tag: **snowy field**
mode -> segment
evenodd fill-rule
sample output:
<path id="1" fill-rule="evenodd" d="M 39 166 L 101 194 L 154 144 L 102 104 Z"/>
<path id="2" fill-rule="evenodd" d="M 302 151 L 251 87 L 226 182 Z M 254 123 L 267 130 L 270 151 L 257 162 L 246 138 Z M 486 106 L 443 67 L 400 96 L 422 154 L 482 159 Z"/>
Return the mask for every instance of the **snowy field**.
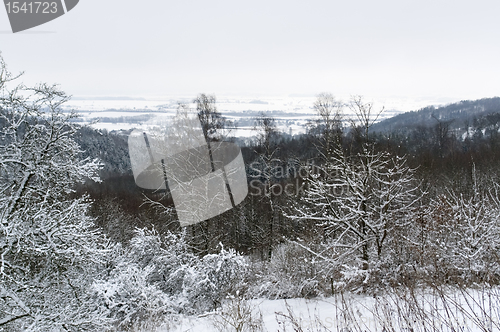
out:
<path id="1" fill-rule="evenodd" d="M 256 135 L 253 125 L 253 120 L 261 111 L 275 118 L 279 131 L 289 134 L 305 133 L 305 125 L 309 119 L 314 118 L 313 104 L 317 97 L 302 97 L 286 96 L 284 97 L 222 97 L 217 99 L 218 110 L 224 116 L 237 123 L 237 130 L 232 134 L 237 137 L 248 137 Z M 96 122 L 92 126 L 99 129 L 114 130 L 129 130 L 145 124 L 160 115 L 174 115 L 179 102 L 189 103 L 193 97 L 181 96 L 174 97 L 155 98 L 147 99 L 143 98 L 87 99 L 72 99 L 64 108 L 75 110 L 81 114 L 80 122 L 85 123 Z M 399 97 L 394 99 L 386 98 L 367 98 L 367 101 L 373 101 L 376 110 L 385 109 L 379 120 L 391 117 L 402 112 L 418 109 L 433 104 L 439 104 L 440 100 L 415 100 Z M 345 101 L 350 98 L 346 96 L 341 99 Z M 352 115 L 346 114 L 347 119 Z"/>
<path id="2" fill-rule="evenodd" d="M 500 294 L 498 290 L 465 290 L 445 291 L 441 288 L 423 293 L 394 293 L 379 297 L 355 295 L 339 295 L 335 297 L 312 299 L 264 300 L 253 300 L 248 302 L 232 300 L 217 311 L 198 316 L 185 316 L 156 331 L 162 332 L 213 331 L 338 331 L 346 332 L 355 331 L 470 331 L 500 331 Z"/>

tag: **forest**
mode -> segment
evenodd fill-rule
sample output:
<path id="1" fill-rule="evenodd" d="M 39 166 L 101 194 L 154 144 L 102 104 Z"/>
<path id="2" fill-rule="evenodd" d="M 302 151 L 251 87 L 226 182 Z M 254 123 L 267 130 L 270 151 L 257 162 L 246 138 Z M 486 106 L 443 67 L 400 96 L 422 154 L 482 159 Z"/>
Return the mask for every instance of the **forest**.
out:
<path id="1" fill-rule="evenodd" d="M 500 98 L 484 99 L 425 109 L 379 122 L 378 118 L 383 109 L 358 96 L 342 102 L 329 93 L 320 93 L 312 106 L 316 115 L 308 122 L 307 133 L 293 136 L 279 131 L 272 116 L 264 113 L 255 118 L 256 137 L 245 140 L 231 137 L 231 130 L 237 126 L 218 112 L 215 95 L 200 94 L 193 99 L 193 112 L 199 119 L 207 142 L 231 141 L 241 146 L 250 191 L 244 201 L 231 210 L 197 224 L 181 228 L 169 189 L 148 190 L 137 187 L 131 170 L 126 131 L 110 132 L 80 125 L 77 113 L 62 110 L 69 97 L 55 85 L 24 86 L 0 58 L 0 331 L 174 331 L 181 317 L 211 314 L 217 331 L 261 331 L 265 328 L 250 306 L 254 299 L 340 298 L 341 319 L 351 323 L 349 330 L 319 325 L 305 329 L 290 310 L 282 315 L 284 331 L 364 331 L 347 299 L 349 294 L 372 297 L 393 311 L 378 311 L 379 331 L 499 331 L 500 279 Z M 420 300 L 432 292 L 434 300 L 422 305 Z M 459 325 L 464 316 L 473 323 L 469 326 Z M 434 325 L 438 311 L 442 325 Z"/>

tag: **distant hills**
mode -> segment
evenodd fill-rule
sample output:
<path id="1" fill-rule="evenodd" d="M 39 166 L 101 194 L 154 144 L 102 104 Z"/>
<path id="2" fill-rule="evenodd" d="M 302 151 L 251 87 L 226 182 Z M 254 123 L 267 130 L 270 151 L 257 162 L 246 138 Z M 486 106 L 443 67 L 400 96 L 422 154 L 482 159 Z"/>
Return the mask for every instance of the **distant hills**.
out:
<path id="1" fill-rule="evenodd" d="M 458 134 L 466 132 L 469 128 L 487 127 L 493 125 L 497 125 L 500 118 L 500 97 L 486 98 L 472 101 L 466 100 L 440 107 L 429 106 L 416 111 L 406 112 L 384 120 L 373 125 L 371 129 L 374 132 L 406 132 L 411 131 L 419 127 L 432 127 L 440 123 L 446 123 L 452 131 Z"/>

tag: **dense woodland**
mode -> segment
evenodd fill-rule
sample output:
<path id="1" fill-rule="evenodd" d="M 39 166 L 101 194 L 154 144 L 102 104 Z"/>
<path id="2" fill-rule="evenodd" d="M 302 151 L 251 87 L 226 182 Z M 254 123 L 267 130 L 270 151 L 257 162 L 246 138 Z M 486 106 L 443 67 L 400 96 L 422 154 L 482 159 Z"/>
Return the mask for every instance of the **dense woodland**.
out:
<path id="1" fill-rule="evenodd" d="M 500 98 L 464 102 L 439 108 L 427 108 L 416 113 L 376 123 L 381 109 L 357 96 L 348 101 L 337 100 L 329 93 L 320 94 L 313 106 L 317 114 L 309 123 L 306 134 L 292 136 L 279 132 L 273 118 L 263 113 L 255 119 L 256 138 L 244 141 L 230 137 L 231 128 L 238 125 L 227 121 L 218 111 L 215 96 L 200 94 L 193 101 L 206 138 L 211 141 L 234 140 L 241 146 L 247 170 L 249 195 L 238 207 L 196 225 L 180 228 L 169 190 L 145 191 L 135 185 L 128 154 L 127 132 L 108 132 L 78 125 L 77 114 L 61 110 L 69 97 L 53 86 L 41 85 L 33 88 L 20 85 L 2 61 L 0 71 L 0 248 L 1 254 L 0 331 L 77 331 L 134 330 L 153 326 L 167 316 L 201 313 L 219 308 L 229 294 L 241 298 L 282 298 L 328 296 L 346 291 L 375 295 L 396 287 L 422 287 L 445 284 L 467 286 L 500 283 L 500 169 Z M 347 110 L 356 118 L 346 118 Z"/>
<path id="2" fill-rule="evenodd" d="M 306 218 L 297 218 L 295 206 L 303 203 L 311 184 L 318 181 L 336 153 L 348 158 L 360 157 L 365 148 L 375 155 L 386 155 L 386 159 L 401 158 L 418 187 L 421 198 L 418 203 L 421 209 L 437 199 L 451 194 L 468 197 L 496 188 L 499 174 L 500 114 L 500 98 L 496 98 L 462 102 L 438 108 L 431 107 L 395 117 L 411 119 L 397 126 L 393 118 L 380 122 L 374 122 L 378 111 L 360 98 L 355 99 L 354 112 L 371 112 L 372 118 L 367 118 L 364 125 L 345 118 L 342 112 L 350 106 L 334 99 L 330 94 L 318 96 L 317 106 L 318 116 L 310 121 L 306 134 L 292 136 L 278 131 L 272 118 L 264 114 L 255 120 L 257 136 L 250 140 L 236 140 L 241 146 L 246 164 L 250 195 L 237 209 L 189 229 L 194 245 L 201 255 L 217 250 L 219 242 L 240 252 L 264 259 L 269 258 L 275 246 L 293 239 L 314 238 L 325 230 Z M 91 211 L 104 229 L 109 229 L 108 236 L 124 244 L 133 236 L 135 227 L 153 226 L 157 230 L 179 231 L 174 210 L 167 214 L 144 203 L 145 195 L 160 202 L 166 207 L 174 206 L 166 193 L 143 191 L 135 185 L 129 163 L 127 144 L 127 132 L 96 131 L 84 126 L 78 130 L 76 139 L 88 157 L 98 157 L 104 164 L 101 173 L 102 183 L 88 182 L 78 190 L 87 193 L 97 202 Z M 119 226 L 109 224 L 114 218 L 107 216 L 98 206 L 123 218 Z M 453 127 L 453 114 L 460 114 L 461 128 Z M 216 110 L 215 99 L 210 109 L 222 118 Z M 472 109 L 483 109 L 481 113 L 467 112 Z M 326 108 L 327 115 L 321 116 L 321 107 Z M 429 121 L 422 121 L 422 112 Z M 281 189 L 288 185 L 286 193 Z M 412 210 L 408 208 L 408 219 Z"/>

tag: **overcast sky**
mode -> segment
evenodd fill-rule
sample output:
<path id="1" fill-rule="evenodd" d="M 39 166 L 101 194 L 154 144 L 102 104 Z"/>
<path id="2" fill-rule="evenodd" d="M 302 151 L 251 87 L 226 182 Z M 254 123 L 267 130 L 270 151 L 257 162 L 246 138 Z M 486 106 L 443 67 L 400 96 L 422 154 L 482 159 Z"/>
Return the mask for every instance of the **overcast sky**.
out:
<path id="1" fill-rule="evenodd" d="M 325 90 L 337 95 L 356 94 L 385 97 L 470 99 L 500 95 L 500 1 L 446 1 L 362 0 L 322 1 L 268 0 L 239 1 L 187 0 L 180 1 L 82 0 L 73 10 L 58 19 L 22 33 L 12 35 L 5 10 L 0 10 L 0 50 L 12 71 L 26 71 L 24 81 L 60 83 L 63 90 L 75 96 L 149 96 L 194 95 L 203 92 L 219 95 L 245 95 L 316 94 Z"/>

